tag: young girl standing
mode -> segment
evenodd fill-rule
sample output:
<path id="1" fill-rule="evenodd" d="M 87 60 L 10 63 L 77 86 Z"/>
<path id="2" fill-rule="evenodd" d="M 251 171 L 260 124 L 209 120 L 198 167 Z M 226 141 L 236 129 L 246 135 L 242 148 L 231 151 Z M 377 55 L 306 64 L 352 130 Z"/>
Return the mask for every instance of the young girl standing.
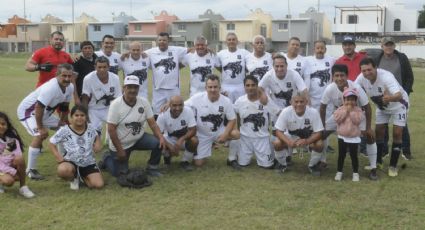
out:
<path id="1" fill-rule="evenodd" d="M 17 178 L 19 179 L 20 185 L 19 193 L 27 198 L 31 198 L 35 196 L 34 194 L 25 184 L 26 175 L 25 170 L 25 161 L 22 155 L 23 144 L 22 140 L 16 130 L 12 125 L 8 116 L 4 113 L 0 111 L 0 193 L 4 193 L 3 185 L 8 186 L 12 186 Z"/>
<path id="2" fill-rule="evenodd" d="M 352 177 L 352 181 L 356 182 L 359 181 L 359 176 L 358 171 L 359 165 L 358 161 L 357 152 L 358 145 L 361 141 L 360 136 L 361 132 L 360 125 L 364 117 L 362 110 L 357 106 L 357 100 L 358 94 L 356 90 L 352 88 L 346 88 L 343 93 L 343 105 L 336 110 L 333 115 L 335 120 L 337 124 L 338 144 L 339 153 L 338 158 L 337 172 L 335 178 L 336 181 L 341 181 L 343 174 L 343 169 L 345 157 L 347 152 L 349 152 L 351 157 L 353 174 Z"/>
<path id="3" fill-rule="evenodd" d="M 58 163 L 57 171 L 58 176 L 66 180 L 71 181 L 70 187 L 74 190 L 79 190 L 80 177 L 89 188 L 102 188 L 104 184 L 102 176 L 99 169 L 96 164 L 94 156 L 94 152 L 98 152 L 101 150 L 102 146 L 100 138 L 97 134 L 96 129 L 87 123 L 88 119 L 87 109 L 83 106 L 79 105 L 75 105 L 71 110 L 70 117 L 70 125 L 61 127 L 50 139 L 49 146 Z M 59 144 L 63 145 L 64 152 L 60 153 L 57 146 Z"/>

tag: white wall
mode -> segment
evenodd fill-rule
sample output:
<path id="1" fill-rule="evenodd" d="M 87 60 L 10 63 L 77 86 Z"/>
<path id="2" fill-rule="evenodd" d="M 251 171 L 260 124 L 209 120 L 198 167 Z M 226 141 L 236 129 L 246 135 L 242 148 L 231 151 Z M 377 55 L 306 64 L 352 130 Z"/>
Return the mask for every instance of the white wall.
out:
<path id="1" fill-rule="evenodd" d="M 390 5 L 387 7 L 386 22 L 386 31 L 389 32 L 394 32 L 394 20 L 396 19 L 400 19 L 401 21 L 401 31 L 399 32 L 416 32 L 417 30 L 417 22 L 418 14 L 417 10 L 413 10 L 407 9 L 404 8 L 404 5 L 398 4 L 394 4 L 396 5 Z"/>
<path id="2" fill-rule="evenodd" d="M 413 45 L 397 44 L 396 47 L 397 50 L 402 52 L 406 54 L 409 58 L 421 58 L 425 59 L 425 46 L 423 45 Z M 337 58 L 343 55 L 342 47 L 341 43 L 337 45 L 327 45 L 327 52 L 326 54 Z M 356 47 L 356 51 L 367 48 L 381 48 L 380 45 L 357 45 Z"/>

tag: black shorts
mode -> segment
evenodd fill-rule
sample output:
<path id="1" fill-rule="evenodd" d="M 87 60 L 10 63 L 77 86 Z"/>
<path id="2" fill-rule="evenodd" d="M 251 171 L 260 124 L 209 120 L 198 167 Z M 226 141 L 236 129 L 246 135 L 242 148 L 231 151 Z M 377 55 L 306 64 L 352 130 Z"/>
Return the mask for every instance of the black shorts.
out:
<path id="1" fill-rule="evenodd" d="M 100 173 L 100 171 L 97 165 L 95 164 L 89 165 L 85 167 L 81 167 L 76 165 L 75 163 L 68 161 L 66 161 L 72 164 L 73 164 L 76 169 L 76 176 L 79 175 L 80 175 L 81 178 L 84 178 L 93 173 Z"/>

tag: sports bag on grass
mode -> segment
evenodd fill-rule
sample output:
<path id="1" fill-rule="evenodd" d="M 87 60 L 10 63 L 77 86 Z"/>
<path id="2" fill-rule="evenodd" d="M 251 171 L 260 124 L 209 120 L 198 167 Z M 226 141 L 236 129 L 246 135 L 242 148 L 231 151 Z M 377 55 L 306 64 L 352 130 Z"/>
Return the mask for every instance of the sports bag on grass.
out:
<path id="1" fill-rule="evenodd" d="M 140 169 L 130 169 L 127 174 L 120 174 L 117 178 L 117 182 L 120 186 L 125 187 L 139 189 L 152 185 L 152 182 L 148 177 L 145 171 Z"/>

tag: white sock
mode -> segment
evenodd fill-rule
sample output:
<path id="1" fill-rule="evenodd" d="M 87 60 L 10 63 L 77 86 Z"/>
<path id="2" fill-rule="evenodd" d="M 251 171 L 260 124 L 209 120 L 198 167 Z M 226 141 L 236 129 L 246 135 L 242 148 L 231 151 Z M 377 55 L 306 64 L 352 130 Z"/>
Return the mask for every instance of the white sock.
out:
<path id="1" fill-rule="evenodd" d="M 280 151 L 274 151 L 275 153 L 275 158 L 280 164 L 285 166 L 287 165 L 286 161 L 286 157 L 287 157 L 289 152 L 292 152 L 292 150 L 290 151 L 287 150 L 289 149 L 284 149 Z"/>
<path id="2" fill-rule="evenodd" d="M 229 141 L 229 151 L 228 160 L 231 161 L 236 160 L 239 153 L 240 145 L 240 141 L 239 139 L 237 140 L 233 140 Z"/>
<path id="3" fill-rule="evenodd" d="M 187 162 L 191 162 L 193 158 L 193 156 L 194 154 L 186 150 L 185 150 L 181 159 L 182 162 L 187 161 Z"/>
<path id="4" fill-rule="evenodd" d="M 322 156 L 322 153 L 319 153 L 313 150 L 311 151 L 311 155 L 309 163 L 309 165 L 307 166 L 311 167 L 317 164 L 320 160 Z"/>
<path id="5" fill-rule="evenodd" d="M 38 157 L 41 153 L 41 149 L 39 148 L 34 148 L 30 146 L 28 150 L 28 163 L 26 171 L 27 172 L 31 169 L 35 169 L 37 166 L 37 159 Z"/>
<path id="6" fill-rule="evenodd" d="M 366 151 L 367 151 L 370 164 L 371 168 L 376 168 L 377 154 L 377 147 L 376 143 L 372 143 L 374 144 L 367 144 L 366 147 Z"/>

